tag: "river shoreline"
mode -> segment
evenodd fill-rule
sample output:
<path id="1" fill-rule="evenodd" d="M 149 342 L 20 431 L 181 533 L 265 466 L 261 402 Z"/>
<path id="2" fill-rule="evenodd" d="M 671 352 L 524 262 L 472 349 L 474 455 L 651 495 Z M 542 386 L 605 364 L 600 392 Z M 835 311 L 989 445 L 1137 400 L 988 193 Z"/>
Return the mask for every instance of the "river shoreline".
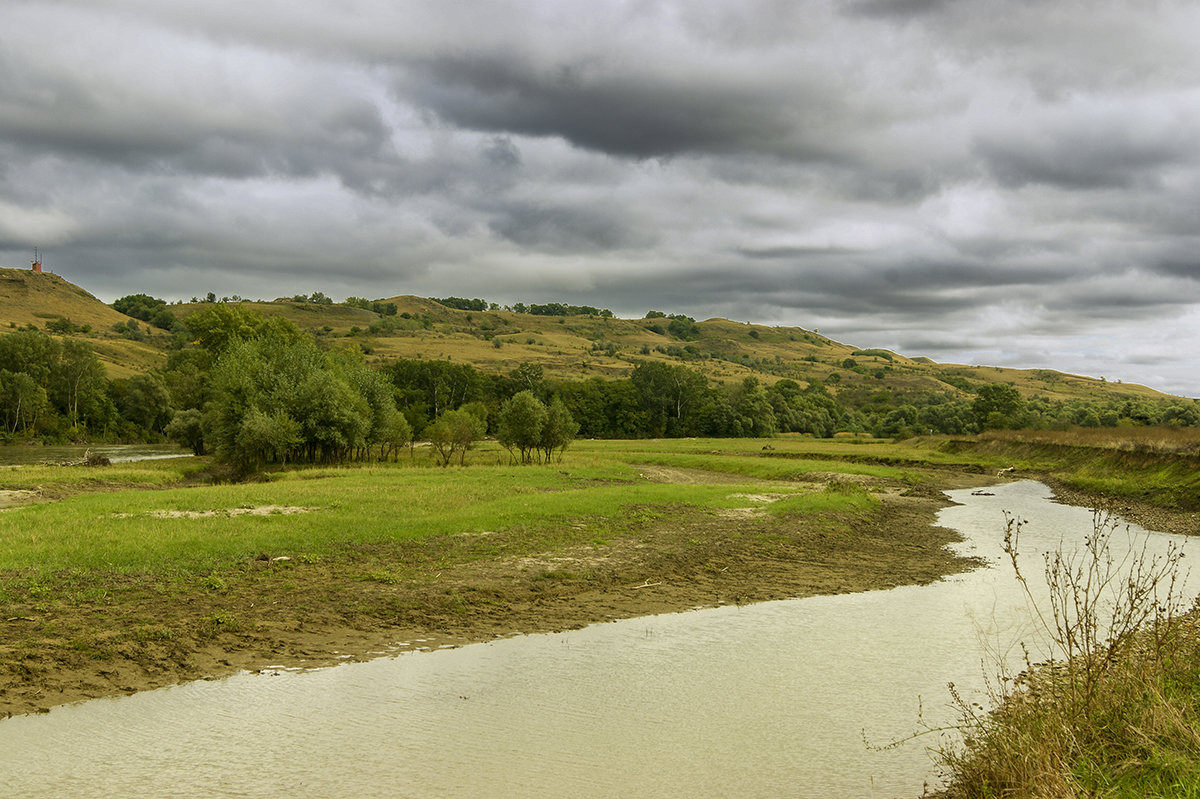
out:
<path id="1" fill-rule="evenodd" d="M 0 717 L 46 711 L 59 704 L 143 691 L 194 679 L 209 679 L 274 667 L 314 668 L 405 651 L 463 645 L 521 634 L 562 631 L 600 622 L 714 606 L 863 591 L 931 582 L 976 565 L 947 548 L 959 536 L 934 524 L 937 512 L 951 503 L 943 489 L 985 486 L 997 479 L 975 473 L 943 472 L 918 491 L 878 482 L 870 490 L 882 500 L 878 509 L 833 521 L 846 532 L 831 533 L 827 519 L 812 527 L 752 513 L 717 515 L 681 512 L 604 546 L 578 546 L 529 557 L 489 557 L 496 540 L 464 535 L 384 550 L 377 547 L 350 553 L 346 564 L 304 563 L 261 556 L 245 564 L 250 578 L 234 592 L 177 593 L 149 590 L 133 574 L 125 584 L 107 583 L 96 599 L 46 607 L 11 605 L 0 627 Z M 446 565 L 416 580 L 364 582 L 358 575 L 366 568 L 413 558 Z M 1179 529 L 1191 519 L 1155 512 L 1164 527 Z M 1063 492 L 1058 500 L 1088 506 L 1095 498 Z"/>
<path id="2" fill-rule="evenodd" d="M 81 590 L 97 597 L 53 605 L 10 603 L 0 631 L 0 717 L 46 711 L 57 705 L 278 666 L 313 668 L 404 651 L 462 645 L 521 634 L 560 631 L 606 621 L 715 606 L 928 583 L 974 565 L 946 548 L 958 536 L 933 524 L 937 511 L 950 502 L 939 489 L 988 483 L 978 474 L 941 474 L 938 485 L 913 492 L 896 485 L 871 485 L 881 502 L 878 509 L 809 525 L 753 513 L 708 514 L 681 512 L 602 546 L 577 546 L 532 557 L 488 557 L 497 540 L 465 535 L 389 549 L 367 548 L 348 554 L 346 563 L 305 563 L 267 558 L 247 562 L 248 579 L 234 591 L 181 593 L 140 583 L 137 574 Z M 422 577 L 392 584 L 356 578 L 364 569 L 412 559 L 447 565 Z M 687 479 L 686 475 L 663 473 L 655 479 Z"/>

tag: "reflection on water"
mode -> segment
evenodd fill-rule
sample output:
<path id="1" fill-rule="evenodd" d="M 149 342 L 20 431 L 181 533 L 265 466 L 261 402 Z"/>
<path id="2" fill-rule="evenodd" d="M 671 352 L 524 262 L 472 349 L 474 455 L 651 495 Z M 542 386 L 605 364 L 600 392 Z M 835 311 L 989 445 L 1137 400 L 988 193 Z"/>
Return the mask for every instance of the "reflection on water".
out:
<path id="1" fill-rule="evenodd" d="M 32 446 L 20 445 L 0 446 L 0 465 L 6 466 L 48 463 L 74 462 L 84 459 L 88 453 L 108 457 L 113 463 L 186 457 L 192 457 L 191 451 L 172 444 L 151 445 L 143 444 L 131 445 L 106 445 Z"/>
<path id="2" fill-rule="evenodd" d="M 1005 652 L 1037 637 L 1014 579 L 1002 568 L 986 568 L 929 586 L 712 609 L 602 624 L 562 634 L 527 636 L 436 652 L 418 652 L 312 672 L 242 675 L 220 681 L 198 682 L 120 699 L 99 700 L 0 722 L 0 795 L 35 797 L 216 796 L 293 797 L 505 797 L 556 796 L 917 797 L 934 774 L 927 738 L 890 749 L 869 748 L 902 738 L 918 728 L 920 707 L 929 726 L 951 722 L 946 685 L 951 681 L 969 695 L 984 687 L 983 651 Z M 1033 574 L 1040 574 L 1040 551 L 1080 539 L 1092 528 L 1089 511 L 1050 503 L 1044 485 L 1026 482 L 1000 486 L 990 498 L 952 493 L 963 505 L 943 510 L 941 522 L 968 535 L 965 551 L 997 562 L 1005 508 L 1029 520 L 1021 539 Z"/>

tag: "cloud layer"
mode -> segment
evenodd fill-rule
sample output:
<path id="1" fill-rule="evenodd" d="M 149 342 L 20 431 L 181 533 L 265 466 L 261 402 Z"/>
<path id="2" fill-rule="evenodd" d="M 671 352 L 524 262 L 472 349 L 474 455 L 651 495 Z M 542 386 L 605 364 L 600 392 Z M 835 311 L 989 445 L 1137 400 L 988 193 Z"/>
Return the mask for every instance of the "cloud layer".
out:
<path id="1" fill-rule="evenodd" d="M 187 5 L 143 0 L 12 1 L 0 7 L 0 266 L 24 266 L 36 245 L 49 267 L 106 299 L 141 291 L 172 299 L 213 292 L 265 298 L 320 289 L 330 295 L 467 294 L 502 302 L 564 300 L 640 316 L 649 308 L 809 327 L 858 346 L 883 346 L 940 360 L 1061 368 L 1200 397 L 1193 353 L 1200 323 L 1200 50 L 1200 9 L 1193 2 L 860 0 L 448 4 L 386 0 L 216 1 Z"/>

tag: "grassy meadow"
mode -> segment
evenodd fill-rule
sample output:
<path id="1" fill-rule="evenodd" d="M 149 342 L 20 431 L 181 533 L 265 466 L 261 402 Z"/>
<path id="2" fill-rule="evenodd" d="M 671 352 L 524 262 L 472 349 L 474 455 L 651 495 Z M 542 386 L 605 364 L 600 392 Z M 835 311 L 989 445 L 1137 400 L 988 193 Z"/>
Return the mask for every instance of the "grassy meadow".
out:
<path id="1" fill-rule="evenodd" d="M 211 483 L 207 457 L 107 465 L 0 467 L 0 712 L 30 712 L 52 704 L 275 663 L 326 657 L 349 635 L 365 653 L 405 629 L 472 640 L 711 604 L 852 591 L 932 580 L 964 566 L 943 548 L 949 534 L 928 526 L 935 504 L 917 497 L 898 512 L 882 499 L 928 482 L 920 451 L 908 466 L 845 459 L 851 445 L 792 437 L 771 440 L 577 441 L 560 462 L 521 466 L 491 441 L 469 452 L 466 467 L 437 467 L 423 446 L 401 454 L 397 461 L 364 465 L 282 468 L 245 483 Z"/>
<path id="2" fill-rule="evenodd" d="M 204 458 L 151 461 L 99 468 L 39 466 L 0 469 L 0 490 L 34 491 L 57 501 L 36 502 L 0 513 L 0 574 L 37 574 L 43 580 L 58 572 L 199 573 L 239 563 L 260 553 L 304 559 L 333 558 L 352 546 L 521 529 L 531 552 L 564 544 L 564 529 L 572 541 L 602 539 L 632 512 L 647 516 L 682 507 L 705 514 L 746 505 L 743 493 L 764 491 L 822 496 L 821 502 L 788 502 L 782 506 L 797 512 L 810 508 L 832 511 L 861 505 L 867 492 L 833 491 L 795 483 L 816 475 L 869 476 L 914 482 L 921 477 L 900 467 L 838 459 L 845 451 L 861 454 L 862 446 L 829 444 L 796 438 L 775 440 L 765 453 L 762 442 L 745 440 L 578 442 L 562 462 L 530 466 L 509 465 L 509 454 L 490 443 L 470 453 L 467 468 L 435 468 L 424 449 L 401 455 L 396 462 L 364 466 L 288 469 L 266 474 L 261 482 L 190 485 L 205 464 Z M 648 480 L 641 473 L 648 466 L 687 470 L 721 478 L 668 482 Z"/>
<path id="3" fill-rule="evenodd" d="M 1135 497 L 1188 509 L 1200 476 L 1193 453 L 1183 443 L 1168 451 L 1161 443 L 1153 453 L 1123 445 L 1104 448 L 1060 436 L 1011 434 L 969 439 L 934 437 L 898 443 L 858 439 L 820 440 L 790 435 L 769 439 L 679 439 L 575 442 L 561 462 L 529 466 L 511 465 L 508 453 L 489 441 L 469 453 L 467 468 L 435 468 L 425 448 L 401 454 L 397 461 L 363 466 L 296 468 L 267 473 L 261 481 L 235 484 L 199 484 L 207 459 L 145 461 L 100 468 L 39 466 L 0 468 L 0 491 L 31 491 L 46 500 L 0 512 L 0 573 L 52 573 L 64 569 L 136 572 L 204 571 L 265 552 L 275 556 L 330 558 L 348 546 L 520 529 L 528 532 L 530 549 L 553 547 L 563 528 L 571 530 L 573 539 L 603 538 L 612 522 L 638 507 L 643 514 L 684 506 L 706 514 L 746 504 L 739 494 L 766 490 L 786 494 L 828 493 L 813 484 L 871 479 L 912 487 L 933 484 L 939 471 L 958 470 L 987 474 L 1014 467 L 1017 475 L 1049 475 L 1076 486 L 1118 497 Z M 694 477 L 668 482 L 646 478 L 646 467 L 686 471 Z M 847 493 L 833 503 L 851 501 Z"/>

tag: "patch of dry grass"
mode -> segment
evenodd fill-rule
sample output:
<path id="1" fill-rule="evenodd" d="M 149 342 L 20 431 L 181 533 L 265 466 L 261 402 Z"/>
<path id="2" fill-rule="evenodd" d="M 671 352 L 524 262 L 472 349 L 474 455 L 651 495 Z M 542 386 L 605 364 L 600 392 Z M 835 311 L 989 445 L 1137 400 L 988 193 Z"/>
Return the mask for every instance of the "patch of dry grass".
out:
<path id="1" fill-rule="evenodd" d="M 999 710 L 986 717 L 972 715 L 965 727 L 966 738 L 963 748 L 945 754 L 944 763 L 954 777 L 950 797 L 1027 797 L 1031 799 L 1076 799 L 1084 797 L 1200 797 L 1200 639 L 1195 628 L 1183 619 L 1174 621 L 1170 648 L 1139 648 L 1104 666 L 1084 703 L 1078 682 L 1072 682 L 1066 669 L 1041 670 L 1007 698 Z"/>

